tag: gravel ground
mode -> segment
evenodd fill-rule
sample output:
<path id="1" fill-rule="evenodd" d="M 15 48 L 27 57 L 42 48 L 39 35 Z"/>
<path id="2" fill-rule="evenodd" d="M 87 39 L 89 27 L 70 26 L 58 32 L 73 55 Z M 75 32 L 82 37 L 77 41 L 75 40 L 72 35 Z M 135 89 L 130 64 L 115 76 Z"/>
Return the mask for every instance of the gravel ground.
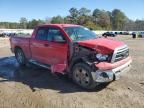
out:
<path id="1" fill-rule="evenodd" d="M 133 61 L 131 70 L 123 76 L 120 80 L 113 82 L 108 85 L 102 85 L 95 89 L 91 91 L 86 91 L 82 89 L 77 86 L 70 80 L 65 76 L 51 74 L 49 71 L 39 67 L 33 65 L 29 65 L 25 68 L 20 68 L 17 63 L 15 59 L 11 53 L 9 49 L 10 48 L 8 42 L 2 43 L 0 39 L 0 98 L 0 108 L 144 108 L 144 51 L 144 39 L 133 39 L 129 36 L 119 36 L 114 39 L 125 41 L 124 42 L 130 47 L 130 51 Z"/>

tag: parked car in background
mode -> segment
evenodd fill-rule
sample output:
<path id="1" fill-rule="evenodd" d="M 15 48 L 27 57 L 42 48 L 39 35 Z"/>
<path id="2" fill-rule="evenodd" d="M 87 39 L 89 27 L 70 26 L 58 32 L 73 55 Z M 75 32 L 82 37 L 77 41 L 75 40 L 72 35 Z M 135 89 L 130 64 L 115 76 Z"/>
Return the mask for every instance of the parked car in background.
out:
<path id="1" fill-rule="evenodd" d="M 144 38 L 144 32 L 140 32 L 138 36 L 142 38 Z"/>
<path id="2" fill-rule="evenodd" d="M 129 35 L 129 32 L 125 31 L 127 32 L 122 32 L 122 35 Z"/>
<path id="3" fill-rule="evenodd" d="M 115 37 L 117 35 L 112 32 L 106 32 L 102 34 L 102 36 L 107 37 Z"/>
<path id="4" fill-rule="evenodd" d="M 114 34 L 119 35 L 130 35 L 130 32 L 128 31 L 123 31 L 119 32 L 117 31 L 115 32 L 114 33 Z"/>
<path id="5" fill-rule="evenodd" d="M 133 38 L 136 38 L 137 34 L 136 32 L 132 32 L 132 34 L 131 34 Z"/>
<path id="6" fill-rule="evenodd" d="M 0 37 L 5 37 L 7 36 L 3 33 L 0 33 Z"/>

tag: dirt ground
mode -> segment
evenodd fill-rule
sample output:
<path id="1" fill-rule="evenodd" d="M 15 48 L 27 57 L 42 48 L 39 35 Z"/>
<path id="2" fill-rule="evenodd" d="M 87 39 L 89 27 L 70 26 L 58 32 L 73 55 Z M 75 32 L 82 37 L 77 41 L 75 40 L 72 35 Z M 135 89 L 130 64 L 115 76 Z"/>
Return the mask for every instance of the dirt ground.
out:
<path id="1" fill-rule="evenodd" d="M 123 40 L 130 48 L 130 53 L 133 59 L 132 68 L 129 72 L 124 75 L 120 80 L 113 82 L 108 85 L 102 85 L 95 89 L 91 91 L 87 91 L 80 88 L 76 85 L 69 79 L 65 76 L 55 75 L 51 74 L 49 71 L 31 64 L 24 68 L 20 68 L 17 63 L 13 55 L 10 51 L 10 47 L 8 43 L 0 39 L 0 96 L 0 108 L 144 108 L 144 39 L 133 39 L 129 36 L 119 36 L 114 39 Z"/>

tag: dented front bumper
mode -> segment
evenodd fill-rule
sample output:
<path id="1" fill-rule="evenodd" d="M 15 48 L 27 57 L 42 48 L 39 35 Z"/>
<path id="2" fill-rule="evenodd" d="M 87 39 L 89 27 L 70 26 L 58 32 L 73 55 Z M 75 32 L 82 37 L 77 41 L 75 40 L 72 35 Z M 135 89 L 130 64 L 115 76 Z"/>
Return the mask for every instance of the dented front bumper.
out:
<path id="1" fill-rule="evenodd" d="M 93 79 L 97 82 L 102 82 L 100 83 L 105 82 L 110 82 L 114 80 L 118 80 L 122 74 L 123 74 L 130 70 L 132 61 L 130 57 L 129 57 L 124 60 L 117 63 L 111 64 L 111 66 L 109 65 L 106 66 L 105 64 L 105 67 L 103 69 L 99 68 L 96 72 L 92 72 Z"/>

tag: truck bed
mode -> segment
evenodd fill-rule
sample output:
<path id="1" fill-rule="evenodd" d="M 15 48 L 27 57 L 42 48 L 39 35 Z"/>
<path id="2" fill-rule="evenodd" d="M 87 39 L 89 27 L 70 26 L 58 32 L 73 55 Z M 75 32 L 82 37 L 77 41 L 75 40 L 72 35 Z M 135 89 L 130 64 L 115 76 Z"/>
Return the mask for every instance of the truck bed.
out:
<path id="1" fill-rule="evenodd" d="M 30 36 L 23 36 L 25 37 L 17 36 L 13 36 L 15 37 L 11 37 L 10 40 L 12 52 L 14 52 L 16 47 L 18 47 L 22 49 L 26 57 L 29 58 L 31 57 L 30 48 Z"/>

